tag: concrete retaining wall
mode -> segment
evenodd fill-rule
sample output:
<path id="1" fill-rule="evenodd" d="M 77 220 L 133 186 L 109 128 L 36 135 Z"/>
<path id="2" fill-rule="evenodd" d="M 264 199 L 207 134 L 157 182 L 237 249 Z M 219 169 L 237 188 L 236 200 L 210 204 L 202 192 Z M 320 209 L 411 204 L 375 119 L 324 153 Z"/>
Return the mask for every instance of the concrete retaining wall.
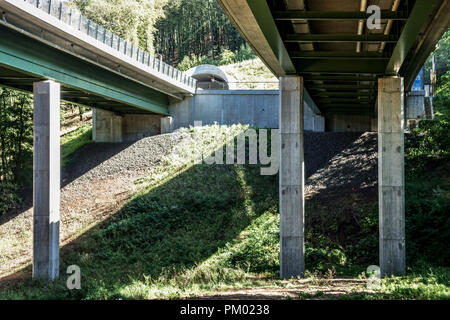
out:
<path id="1" fill-rule="evenodd" d="M 377 131 L 377 120 L 369 116 L 350 115 L 340 114 L 334 114 L 326 117 L 326 131 L 339 132 L 360 132 Z"/>
<path id="2" fill-rule="evenodd" d="M 113 112 L 95 108 L 93 108 L 93 130 L 92 137 L 94 142 L 122 142 L 122 117 Z"/>
<path id="3" fill-rule="evenodd" d="M 174 130 L 179 128 L 193 126 L 195 121 L 202 121 L 203 125 L 213 124 L 215 122 L 223 125 L 242 124 L 247 124 L 251 126 L 265 128 L 278 128 L 279 122 L 279 90 L 199 90 L 194 97 L 186 98 L 182 101 L 172 101 L 168 111 L 173 119 L 173 128 Z M 314 114 L 311 108 L 305 102 L 305 130 L 314 131 L 324 131 L 325 126 L 323 117 Z"/>
<path id="4" fill-rule="evenodd" d="M 123 141 L 132 141 L 141 139 L 147 137 L 156 135 L 161 133 L 161 118 L 164 116 L 158 115 L 132 114 L 127 114 L 123 116 Z"/>
<path id="5" fill-rule="evenodd" d="M 136 114 L 131 114 L 119 115 L 113 112 L 95 108 L 93 110 L 93 141 L 98 142 L 118 142 L 133 141 L 162 133 L 161 132 L 161 119 L 164 117 L 160 115 Z"/>
<path id="6" fill-rule="evenodd" d="M 425 116 L 425 92 L 423 91 L 420 91 L 416 92 L 412 92 L 407 96 L 406 107 L 406 119 L 417 119 L 424 118 Z"/>
<path id="7" fill-rule="evenodd" d="M 133 141 L 162 133 L 167 133 L 183 127 L 194 126 L 194 121 L 201 121 L 204 126 L 216 122 L 223 125 L 247 124 L 253 127 L 268 128 L 278 128 L 279 122 L 279 90 L 199 90 L 195 96 L 188 97 L 181 101 L 173 99 L 169 107 L 170 117 L 159 115 L 133 114 L 120 115 L 110 111 L 99 109 L 93 109 L 93 142 L 118 142 Z M 314 113 L 309 105 L 305 101 L 304 116 L 305 130 L 321 132 L 325 130 L 325 121 L 323 117 Z"/>

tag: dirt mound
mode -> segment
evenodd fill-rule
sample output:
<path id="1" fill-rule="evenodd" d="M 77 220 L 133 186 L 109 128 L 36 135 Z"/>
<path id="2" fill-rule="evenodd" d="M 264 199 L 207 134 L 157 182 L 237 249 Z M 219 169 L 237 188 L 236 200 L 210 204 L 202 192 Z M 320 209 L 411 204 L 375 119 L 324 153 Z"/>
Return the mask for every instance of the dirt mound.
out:
<path id="1" fill-rule="evenodd" d="M 331 132 L 317 133 L 307 132 L 304 139 L 305 143 L 305 193 L 317 193 L 324 189 L 331 193 L 338 192 L 341 190 L 356 190 L 374 188 L 377 183 L 377 133 L 343 133 Z"/>

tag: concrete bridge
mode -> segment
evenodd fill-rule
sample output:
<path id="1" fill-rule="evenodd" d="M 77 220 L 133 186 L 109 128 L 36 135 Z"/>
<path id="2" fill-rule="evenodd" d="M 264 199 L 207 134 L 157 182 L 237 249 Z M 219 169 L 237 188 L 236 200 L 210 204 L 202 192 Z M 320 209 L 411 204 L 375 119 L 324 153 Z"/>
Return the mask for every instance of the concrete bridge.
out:
<path id="1" fill-rule="evenodd" d="M 34 93 L 34 246 L 33 277 L 54 279 L 58 276 L 59 264 L 59 215 L 60 165 L 59 118 L 60 99 L 93 107 L 96 111 L 98 130 L 94 130 L 96 139 L 102 141 L 113 141 L 123 139 L 122 122 L 132 124 L 126 133 L 133 136 L 141 133 L 144 128 L 161 127 L 161 123 L 169 113 L 169 100 L 179 101 L 194 94 L 196 89 L 196 80 L 128 42 L 88 19 L 66 1 L 54 0 L 0 0 L 0 85 Z"/>
<path id="2" fill-rule="evenodd" d="M 304 271 L 304 170 L 303 140 L 304 87 L 310 92 L 312 98 L 328 119 L 332 117 L 343 120 L 350 116 L 361 122 L 372 118 L 378 129 L 379 157 L 379 261 L 382 275 L 404 273 L 406 269 L 405 250 L 404 137 L 405 94 L 409 91 L 419 71 L 450 23 L 450 5 L 448 0 L 384 0 L 378 1 L 356 0 L 293 0 L 287 1 L 265 0 L 217 0 L 223 9 L 258 55 L 280 80 L 280 111 L 279 126 L 281 131 L 280 194 L 281 256 L 281 277 L 301 276 Z M 378 4 L 379 19 L 373 21 L 373 4 Z"/>
<path id="3" fill-rule="evenodd" d="M 285 277 L 302 275 L 304 267 L 303 250 L 303 138 L 305 111 L 308 107 L 314 120 L 321 115 L 337 117 L 351 116 L 355 124 L 377 114 L 380 146 L 380 262 L 383 274 L 400 273 L 405 271 L 403 156 L 403 123 L 404 93 L 449 24 L 449 5 L 447 0 L 381 1 L 383 27 L 381 31 L 365 32 L 359 21 L 367 19 L 369 15 L 360 10 L 366 2 L 358 0 L 314 1 L 298 0 L 289 2 L 258 0 L 218 0 L 225 11 L 268 67 L 280 78 L 279 109 L 261 108 L 270 118 L 275 112 L 279 114 L 278 126 L 281 130 L 280 212 L 281 216 L 281 275 Z M 126 135 L 137 139 L 143 130 L 168 132 L 172 128 L 170 114 L 179 114 L 181 105 L 209 99 L 219 92 L 205 93 L 196 97 L 196 80 L 117 36 L 86 18 L 63 0 L 0 0 L 0 85 L 34 93 L 34 234 L 33 277 L 55 279 L 59 274 L 59 208 L 60 196 L 59 104 L 61 99 L 93 107 L 95 111 L 94 122 L 94 141 L 120 141 Z"/>

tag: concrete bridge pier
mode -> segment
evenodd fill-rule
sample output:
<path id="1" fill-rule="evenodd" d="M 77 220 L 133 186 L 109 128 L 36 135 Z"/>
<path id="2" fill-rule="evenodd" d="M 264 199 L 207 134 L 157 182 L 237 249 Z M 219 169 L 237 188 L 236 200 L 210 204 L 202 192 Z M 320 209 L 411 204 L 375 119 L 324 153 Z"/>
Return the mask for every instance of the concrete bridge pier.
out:
<path id="1" fill-rule="evenodd" d="M 381 276 L 397 274 L 402 274 L 406 271 L 405 254 L 405 218 L 404 163 L 404 83 L 403 78 L 395 77 L 379 78 L 378 87 L 378 128 L 379 204 L 379 255 Z"/>
<path id="2" fill-rule="evenodd" d="M 34 208 L 33 237 L 33 279 L 53 279 L 59 278 L 59 238 L 60 216 L 60 84 L 52 81 L 34 82 L 34 135 L 33 204 Z"/>
<path id="3" fill-rule="evenodd" d="M 113 143 L 134 141 L 163 133 L 171 132 L 171 119 L 167 119 L 163 115 L 155 114 L 120 114 L 110 111 L 97 108 L 93 108 L 93 142 L 109 142 Z"/>
<path id="4" fill-rule="evenodd" d="M 98 142 L 122 142 L 122 135 L 123 117 L 116 113 L 109 111 L 97 108 L 93 108 L 93 126 L 92 137 L 93 141 Z"/>
<path id="5" fill-rule="evenodd" d="M 304 143 L 304 96 L 303 98 L 304 90 L 303 78 L 298 76 L 282 76 L 280 80 L 280 114 L 279 118 L 280 124 L 280 173 L 279 177 L 280 207 L 280 274 L 281 278 L 287 278 L 303 276 L 305 264 L 304 261 Z"/>

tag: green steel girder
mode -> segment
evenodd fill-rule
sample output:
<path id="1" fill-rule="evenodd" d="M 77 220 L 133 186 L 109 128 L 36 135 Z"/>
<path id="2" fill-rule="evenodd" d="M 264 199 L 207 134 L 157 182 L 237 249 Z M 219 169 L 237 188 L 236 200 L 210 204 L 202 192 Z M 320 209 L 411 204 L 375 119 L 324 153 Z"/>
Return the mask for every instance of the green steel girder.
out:
<path id="1" fill-rule="evenodd" d="M 339 103 L 359 104 L 364 103 L 369 103 L 373 101 L 372 99 L 363 98 L 359 99 L 357 99 L 356 97 L 352 99 L 350 98 L 318 98 L 316 99 L 319 104 Z"/>
<path id="2" fill-rule="evenodd" d="M 328 51 L 298 51 L 291 53 L 291 58 L 294 59 L 342 59 L 363 60 L 368 60 L 366 59 L 375 60 L 379 59 L 382 60 L 389 60 L 391 56 L 386 52 L 350 52 Z"/>
<path id="3" fill-rule="evenodd" d="M 27 37 L 0 24 L 0 67 L 11 69 L 34 78 L 51 79 L 60 83 L 66 87 L 72 88 L 104 98 L 113 100 L 121 104 L 131 106 L 142 111 L 164 114 L 168 114 L 168 107 L 169 101 L 167 95 L 126 78 L 108 70 L 82 60 L 74 56 L 49 46 L 37 40 Z"/>
<path id="4" fill-rule="evenodd" d="M 329 81 L 350 82 L 376 82 L 377 78 L 376 77 L 366 76 L 359 76 L 361 77 L 351 75 L 349 76 L 341 75 L 337 76 L 333 76 L 311 75 L 305 75 L 303 76 L 305 80 L 305 81 L 309 82 L 314 81 Z"/>
<path id="5" fill-rule="evenodd" d="M 442 1 L 438 0 L 416 0 L 415 4 L 405 25 L 394 49 L 392 55 L 392 57 L 387 66 L 385 72 L 386 75 L 397 75 L 405 60 L 408 54 L 418 40 L 419 42 L 419 34 L 425 23 L 433 12 L 438 4 Z"/>
<path id="6" fill-rule="evenodd" d="M 329 92 L 325 91 L 327 92 L 316 92 L 314 93 L 314 97 L 375 97 L 376 95 L 375 93 L 371 92 Z"/>
<path id="7" fill-rule="evenodd" d="M 388 43 L 393 43 L 397 42 L 398 38 L 396 35 L 386 35 L 370 34 L 366 35 L 346 34 L 286 34 L 284 37 L 284 42 L 289 43 L 289 42 L 300 43 L 323 42 L 350 42 L 373 43 L 385 42 Z"/>
<path id="8" fill-rule="evenodd" d="M 346 11 L 308 11 L 291 10 L 287 11 L 276 11 L 273 18 L 277 21 L 306 20 L 367 20 L 373 13 L 360 12 L 354 11 L 350 12 Z M 381 13 L 381 20 L 407 20 L 408 16 L 406 12 L 402 11 L 394 11 L 383 10 Z"/>
<path id="9" fill-rule="evenodd" d="M 337 109 L 333 110 L 331 109 L 324 112 L 325 115 L 331 115 L 335 114 L 344 115 L 366 116 L 372 117 L 376 117 L 376 115 L 374 111 L 370 109 L 358 110 L 341 109 Z"/>
<path id="10" fill-rule="evenodd" d="M 349 90 L 361 90 L 374 89 L 376 88 L 372 85 L 347 85 L 349 84 L 343 85 L 336 85 L 318 84 L 312 84 L 307 86 L 309 90 L 310 89 L 333 89 L 338 90 L 342 89 Z"/>
<path id="11" fill-rule="evenodd" d="M 371 61 L 367 60 L 362 61 L 358 60 L 348 59 L 344 59 L 337 61 L 333 60 L 313 59 L 304 59 L 300 60 L 296 60 L 294 64 L 299 73 L 304 73 L 308 72 L 315 73 L 347 73 L 372 74 L 378 75 L 379 74 L 383 74 L 386 68 L 387 62 L 380 60 Z"/>
<path id="12" fill-rule="evenodd" d="M 270 46 L 274 54 L 276 55 L 280 65 L 286 74 L 292 74 L 296 72 L 295 67 L 285 46 L 283 40 L 273 19 L 271 11 L 266 1 L 256 0 L 247 0 L 247 3 L 251 10 L 259 26 L 264 34 L 266 39 Z"/>
<path id="13" fill-rule="evenodd" d="M 364 103 L 357 104 L 351 105 L 347 103 L 335 103 L 331 104 L 325 104 L 320 106 L 321 109 L 326 110 L 328 111 L 333 109 L 336 110 L 344 110 L 342 109 L 349 110 L 355 110 L 353 111 L 360 110 L 371 110 L 374 104 Z"/>

